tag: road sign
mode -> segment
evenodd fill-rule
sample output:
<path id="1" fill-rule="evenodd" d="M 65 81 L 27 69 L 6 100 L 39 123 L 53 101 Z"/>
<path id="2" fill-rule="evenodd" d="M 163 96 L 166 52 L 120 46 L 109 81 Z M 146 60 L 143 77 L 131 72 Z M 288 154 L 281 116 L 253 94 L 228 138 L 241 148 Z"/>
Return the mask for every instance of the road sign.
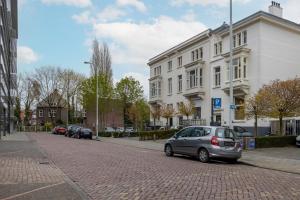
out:
<path id="1" fill-rule="evenodd" d="M 214 109 L 221 109 L 222 104 L 221 103 L 221 98 L 215 98 L 213 99 Z"/>
<path id="2" fill-rule="evenodd" d="M 236 109 L 236 105 L 230 105 L 230 109 L 234 109 L 232 110 Z"/>

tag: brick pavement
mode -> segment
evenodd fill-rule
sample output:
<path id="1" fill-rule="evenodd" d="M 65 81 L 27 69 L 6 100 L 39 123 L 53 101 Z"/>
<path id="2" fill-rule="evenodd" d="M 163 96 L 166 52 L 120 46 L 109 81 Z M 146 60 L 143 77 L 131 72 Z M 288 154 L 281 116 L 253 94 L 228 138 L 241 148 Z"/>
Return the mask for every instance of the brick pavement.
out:
<path id="1" fill-rule="evenodd" d="M 288 147 L 284 148 L 271 148 L 257 149 L 253 151 L 252 150 L 248 151 L 243 151 L 242 157 L 239 161 L 246 164 L 259 167 L 287 172 L 291 173 L 300 174 L 300 148 L 294 147 Z M 106 142 L 135 147 L 146 149 L 150 149 L 159 151 L 163 151 L 165 140 L 161 140 L 151 141 L 153 140 L 145 141 L 139 141 L 138 138 L 106 138 L 102 137 L 101 140 Z"/>
<path id="2" fill-rule="evenodd" d="M 282 199 L 287 200 L 292 199 L 296 200 L 300 199 L 300 176 L 298 175 L 237 164 L 213 163 L 205 164 L 193 159 L 181 156 L 171 157 L 166 157 L 162 152 L 110 143 L 66 138 L 62 136 L 32 133 L 31 137 L 35 139 L 40 146 L 46 151 L 49 158 L 86 192 L 93 199 L 199 199 Z"/>
<path id="3" fill-rule="evenodd" d="M 2 138 L 5 140 L 0 141 L 0 200 L 17 199 L 27 200 L 28 199 L 56 199 L 60 200 L 69 199 L 75 200 L 83 199 L 84 195 L 73 185 L 60 169 L 55 166 L 40 150 L 36 145 L 34 141 L 31 141 L 25 134 L 19 133 Z"/>

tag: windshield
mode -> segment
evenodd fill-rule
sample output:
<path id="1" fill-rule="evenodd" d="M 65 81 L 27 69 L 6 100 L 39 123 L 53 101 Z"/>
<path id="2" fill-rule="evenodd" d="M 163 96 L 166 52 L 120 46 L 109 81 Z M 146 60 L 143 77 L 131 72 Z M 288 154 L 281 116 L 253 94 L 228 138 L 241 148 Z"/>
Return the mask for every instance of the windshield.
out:
<path id="1" fill-rule="evenodd" d="M 216 136 L 219 138 L 237 138 L 236 134 L 232 129 L 224 128 L 218 128 L 216 131 Z"/>

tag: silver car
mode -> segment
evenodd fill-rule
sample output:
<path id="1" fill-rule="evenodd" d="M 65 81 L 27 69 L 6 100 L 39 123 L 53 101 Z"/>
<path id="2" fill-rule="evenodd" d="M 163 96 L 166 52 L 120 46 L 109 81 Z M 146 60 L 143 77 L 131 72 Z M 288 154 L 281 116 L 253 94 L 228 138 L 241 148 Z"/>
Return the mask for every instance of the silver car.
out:
<path id="1" fill-rule="evenodd" d="M 230 161 L 235 162 L 241 157 L 242 151 L 241 143 L 237 137 L 235 132 L 228 128 L 223 127 L 203 126 L 191 126 L 181 130 L 175 134 L 172 138 L 168 139 L 165 145 L 165 152 L 167 156 L 173 156 L 173 154 L 180 154 L 192 156 L 197 156 L 201 162 L 208 162 L 212 158 L 223 158 L 230 159 Z"/>

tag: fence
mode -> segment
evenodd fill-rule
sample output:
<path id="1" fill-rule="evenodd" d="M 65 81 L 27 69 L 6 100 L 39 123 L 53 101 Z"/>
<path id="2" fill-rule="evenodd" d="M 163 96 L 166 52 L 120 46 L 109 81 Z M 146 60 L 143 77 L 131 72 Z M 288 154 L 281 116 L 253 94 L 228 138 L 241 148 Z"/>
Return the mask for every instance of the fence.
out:
<path id="1" fill-rule="evenodd" d="M 47 132 L 51 131 L 51 128 L 46 126 L 18 126 L 17 129 L 18 132 Z"/>
<path id="2" fill-rule="evenodd" d="M 179 126 L 206 126 L 206 120 L 204 119 L 191 119 L 187 120 L 180 120 L 179 124 L 181 125 Z"/>
<path id="3" fill-rule="evenodd" d="M 292 136 L 300 135 L 300 119 L 292 119 L 288 120 L 283 120 L 283 128 L 284 132 L 283 135 Z M 279 125 L 279 121 L 271 121 L 271 133 L 274 134 L 278 134 L 280 130 Z"/>

